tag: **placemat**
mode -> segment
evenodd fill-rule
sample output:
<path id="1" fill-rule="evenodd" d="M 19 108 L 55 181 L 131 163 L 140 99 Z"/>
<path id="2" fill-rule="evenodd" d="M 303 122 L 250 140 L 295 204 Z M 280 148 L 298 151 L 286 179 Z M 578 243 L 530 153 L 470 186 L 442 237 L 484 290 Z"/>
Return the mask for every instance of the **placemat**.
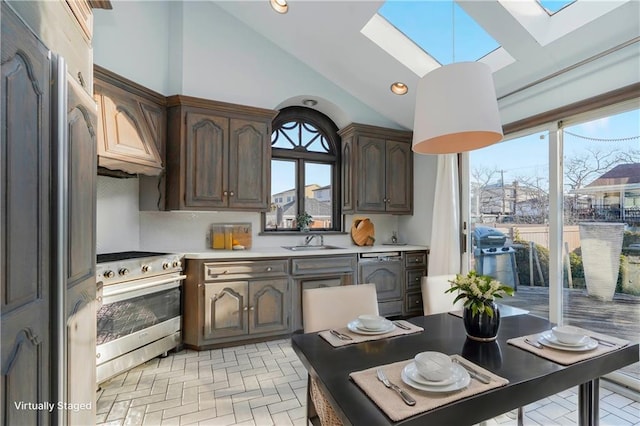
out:
<path id="1" fill-rule="evenodd" d="M 574 351 L 566 351 L 545 346 L 541 349 L 535 347 L 525 342 L 525 338 L 536 343 L 541 333 L 510 339 L 506 342 L 512 345 L 535 354 L 541 357 L 552 361 L 562 365 L 568 365 L 598 356 L 626 346 L 630 343 L 628 340 L 621 339 L 595 332 L 585 329 L 579 328 L 584 334 L 602 342 L 594 350 L 580 352 Z M 613 346 L 607 345 L 607 342 L 613 344 Z"/>
<path id="2" fill-rule="evenodd" d="M 346 327 L 334 329 L 340 333 L 349 336 L 353 340 L 343 340 L 331 334 L 330 330 L 320 331 L 319 335 L 334 347 L 340 347 L 352 344 L 383 339 L 398 336 L 412 334 L 424 331 L 424 329 L 407 321 L 399 320 L 393 322 L 397 326 L 393 330 L 387 333 L 375 335 L 368 335 L 353 333 Z M 408 328 L 407 331 L 396 324 L 402 325 Z"/>
<path id="3" fill-rule="evenodd" d="M 404 383 L 401 378 L 401 372 L 406 365 L 414 360 L 411 359 L 351 373 L 350 377 L 381 410 L 393 421 L 399 421 L 461 399 L 493 389 L 504 386 L 510 382 L 506 379 L 498 376 L 458 355 L 451 355 L 451 357 L 481 373 L 491 377 L 490 384 L 484 384 L 473 378 L 468 386 L 460 391 L 447 393 L 435 393 L 418 390 Z M 417 401 L 414 406 L 406 405 L 396 392 L 388 388 L 378 380 L 376 372 L 377 368 L 382 368 L 389 380 L 410 394 Z"/>

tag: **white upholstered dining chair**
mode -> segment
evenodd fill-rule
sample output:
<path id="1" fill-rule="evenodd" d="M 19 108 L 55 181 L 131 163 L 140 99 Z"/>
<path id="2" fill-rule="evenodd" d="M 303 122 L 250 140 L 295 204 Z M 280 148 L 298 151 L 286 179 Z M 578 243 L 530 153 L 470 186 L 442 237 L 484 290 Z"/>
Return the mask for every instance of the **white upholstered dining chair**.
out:
<path id="1" fill-rule="evenodd" d="M 349 322 L 362 314 L 372 314 L 379 315 L 376 288 L 374 284 L 359 284 L 355 285 L 319 288 L 303 290 L 302 301 L 303 329 L 305 333 L 314 332 L 328 329 L 345 327 Z M 338 426 L 342 423 L 319 386 L 316 379 L 308 374 L 307 395 L 307 420 L 313 423 L 316 415 L 322 425 Z"/>
<path id="2" fill-rule="evenodd" d="M 454 306 L 453 302 L 458 293 L 444 293 L 451 285 L 450 281 L 454 280 L 456 276 L 454 273 L 453 275 L 448 275 L 426 276 L 422 277 L 421 287 L 422 293 L 424 315 L 429 315 L 463 309 L 463 301 L 459 300 Z"/>
<path id="3" fill-rule="evenodd" d="M 371 314 L 378 315 L 377 294 L 375 284 L 359 284 L 354 285 L 308 289 L 303 291 L 302 298 L 303 325 L 305 333 L 313 332 L 333 328 L 345 327 L 347 323 L 362 314 Z"/>

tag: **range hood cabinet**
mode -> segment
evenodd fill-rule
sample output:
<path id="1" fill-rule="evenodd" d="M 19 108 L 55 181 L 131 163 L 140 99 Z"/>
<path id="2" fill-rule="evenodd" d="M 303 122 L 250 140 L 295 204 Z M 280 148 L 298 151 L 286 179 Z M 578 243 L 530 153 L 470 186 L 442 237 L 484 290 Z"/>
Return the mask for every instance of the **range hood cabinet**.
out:
<path id="1" fill-rule="evenodd" d="M 121 171 L 134 175 L 138 174 L 156 176 L 163 172 L 163 164 L 166 124 L 165 97 L 98 66 L 94 66 L 94 97 L 98 105 L 99 118 L 98 123 L 98 166 L 105 169 Z"/>

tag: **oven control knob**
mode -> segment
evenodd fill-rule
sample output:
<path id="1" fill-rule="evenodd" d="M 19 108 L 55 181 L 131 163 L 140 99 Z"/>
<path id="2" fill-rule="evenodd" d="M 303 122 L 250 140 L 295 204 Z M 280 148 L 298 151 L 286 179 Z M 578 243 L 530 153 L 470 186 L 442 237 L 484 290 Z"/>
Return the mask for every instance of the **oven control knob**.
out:
<path id="1" fill-rule="evenodd" d="M 163 262 L 162 266 L 163 270 L 165 270 L 169 269 L 171 265 L 170 264 L 168 261 L 164 261 L 166 262 Z"/>
<path id="2" fill-rule="evenodd" d="M 115 275 L 114 271 L 110 270 L 108 270 L 104 272 L 103 275 L 105 278 L 113 278 Z"/>
<path id="3" fill-rule="evenodd" d="M 181 261 L 176 259 L 176 260 L 173 261 L 172 266 L 175 268 L 177 268 L 181 266 Z"/>
<path id="4" fill-rule="evenodd" d="M 125 276 L 129 274 L 129 270 L 126 268 L 121 268 L 119 271 L 119 275 L 121 276 Z"/>
<path id="5" fill-rule="evenodd" d="M 152 266 L 144 264 L 146 265 L 142 265 L 141 271 L 144 273 L 146 273 L 150 271 L 151 271 L 151 267 Z"/>

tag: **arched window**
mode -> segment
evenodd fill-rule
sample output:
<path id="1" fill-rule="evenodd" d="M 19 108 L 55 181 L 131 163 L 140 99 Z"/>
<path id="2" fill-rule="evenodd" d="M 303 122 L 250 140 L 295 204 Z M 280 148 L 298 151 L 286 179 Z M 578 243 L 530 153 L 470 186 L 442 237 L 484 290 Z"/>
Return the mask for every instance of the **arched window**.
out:
<path id="1" fill-rule="evenodd" d="M 341 223 L 339 219 L 340 209 L 340 138 L 337 133 L 337 127 L 327 116 L 313 109 L 301 107 L 288 107 L 281 110 L 273 123 L 271 173 L 271 209 L 264 216 L 263 229 L 268 232 L 287 231 L 298 231 L 303 228 L 300 218 L 306 213 L 310 216 L 309 229 L 313 231 L 327 231 L 340 230 Z"/>

